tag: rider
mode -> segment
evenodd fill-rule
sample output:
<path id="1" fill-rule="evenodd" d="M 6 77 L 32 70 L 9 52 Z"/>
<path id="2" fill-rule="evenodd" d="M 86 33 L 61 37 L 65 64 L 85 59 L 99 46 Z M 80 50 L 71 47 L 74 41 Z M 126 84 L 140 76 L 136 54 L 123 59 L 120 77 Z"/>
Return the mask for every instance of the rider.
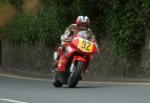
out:
<path id="1" fill-rule="evenodd" d="M 79 32 L 80 31 L 87 31 L 88 34 L 90 34 L 90 40 L 95 43 L 98 49 L 97 50 L 98 55 L 100 52 L 100 50 L 96 42 L 95 36 L 89 27 L 90 27 L 90 21 L 88 17 L 86 16 L 78 16 L 76 20 L 75 24 L 72 24 L 67 27 L 64 34 L 61 36 L 61 42 L 62 46 L 57 49 L 59 49 L 58 51 L 63 49 L 64 52 L 65 45 L 64 47 L 65 40 L 69 39 L 69 40 L 73 38 L 73 36 Z M 63 63 L 58 63 L 63 65 L 58 65 L 58 67 L 59 68 L 59 66 L 63 66 L 63 69 L 59 69 L 61 70 L 57 69 L 59 70 L 57 71 L 64 72 L 65 72 L 65 69 L 68 62 L 68 57 L 63 56 L 65 55 L 60 55 L 58 56 L 59 53 L 57 52 L 53 53 L 56 54 L 54 66 L 57 66 L 57 62 L 61 62 Z M 58 60 L 59 58 L 59 61 Z"/>

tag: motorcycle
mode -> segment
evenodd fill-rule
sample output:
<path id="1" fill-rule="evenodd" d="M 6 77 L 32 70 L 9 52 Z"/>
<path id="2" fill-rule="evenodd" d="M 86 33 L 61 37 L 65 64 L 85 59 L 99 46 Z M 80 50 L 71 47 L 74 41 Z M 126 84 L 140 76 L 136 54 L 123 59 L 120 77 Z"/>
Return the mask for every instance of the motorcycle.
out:
<path id="1" fill-rule="evenodd" d="M 66 55 L 64 56 L 69 57 L 69 60 L 66 67 L 65 68 L 66 70 L 64 74 L 62 75 L 60 71 L 59 73 L 59 69 L 63 69 L 58 66 L 62 64 L 59 64 L 63 62 L 64 61 L 59 59 L 57 65 L 58 65 L 57 68 L 54 69 L 53 84 L 56 87 L 61 87 L 64 85 L 62 84 L 67 84 L 69 88 L 74 88 L 78 84 L 79 80 L 82 80 L 82 77 L 84 73 L 85 73 L 90 62 L 91 58 L 92 55 L 97 52 L 97 48 L 95 43 L 91 41 L 90 40 L 90 35 L 85 31 L 80 31 L 74 36 L 72 40 L 65 40 L 65 45 L 64 43 L 65 49 L 66 50 L 60 52 L 60 55 Z M 55 52 L 54 54 L 54 58 L 57 58 Z"/>

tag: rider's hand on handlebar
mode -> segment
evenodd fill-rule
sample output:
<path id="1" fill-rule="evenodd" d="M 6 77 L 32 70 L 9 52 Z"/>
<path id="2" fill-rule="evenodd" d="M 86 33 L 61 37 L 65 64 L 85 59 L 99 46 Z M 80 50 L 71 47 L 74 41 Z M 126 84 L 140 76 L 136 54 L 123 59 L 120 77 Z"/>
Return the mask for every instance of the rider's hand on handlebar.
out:
<path id="1" fill-rule="evenodd" d="M 100 54 L 101 51 L 98 47 L 97 52 L 97 54 Z"/>
<path id="2" fill-rule="evenodd" d="M 72 38 L 71 37 L 67 37 L 65 40 L 65 42 L 71 42 L 72 40 Z"/>
<path id="3" fill-rule="evenodd" d="M 65 42 L 71 42 L 73 40 L 65 39 Z"/>

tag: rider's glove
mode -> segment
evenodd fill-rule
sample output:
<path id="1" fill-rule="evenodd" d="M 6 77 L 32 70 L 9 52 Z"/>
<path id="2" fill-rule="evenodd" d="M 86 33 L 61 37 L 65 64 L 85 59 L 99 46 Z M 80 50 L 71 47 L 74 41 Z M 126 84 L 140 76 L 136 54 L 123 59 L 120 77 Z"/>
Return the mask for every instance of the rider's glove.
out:
<path id="1" fill-rule="evenodd" d="M 97 54 L 100 54 L 101 51 L 98 47 L 97 52 Z"/>

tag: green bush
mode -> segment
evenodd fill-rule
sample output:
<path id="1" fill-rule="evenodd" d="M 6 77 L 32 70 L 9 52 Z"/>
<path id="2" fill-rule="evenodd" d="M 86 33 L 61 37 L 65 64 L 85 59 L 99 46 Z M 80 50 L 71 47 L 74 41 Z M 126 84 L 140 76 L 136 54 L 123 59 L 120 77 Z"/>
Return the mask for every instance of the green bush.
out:
<path id="1" fill-rule="evenodd" d="M 21 8 L 23 1 L 24 0 L 8 0 L 9 3 L 13 5 L 17 8 Z"/>
<path id="2" fill-rule="evenodd" d="M 0 7 L 6 4 L 8 4 L 8 0 L 0 0 Z"/>
<path id="3" fill-rule="evenodd" d="M 31 44 L 40 41 L 40 42 L 44 42 L 48 45 L 53 45 L 57 42 L 59 37 L 61 33 L 61 31 L 59 29 L 59 25 L 57 21 L 55 15 L 56 17 L 55 7 L 47 8 L 46 7 L 41 9 L 38 15 L 30 15 L 26 12 L 24 11 L 20 11 L 16 17 L 9 23 L 5 30 L 5 31 L 8 36 L 8 38 L 11 42 L 19 44 L 22 43 L 29 43 Z"/>
<path id="4" fill-rule="evenodd" d="M 114 50 L 118 55 L 127 57 L 128 58 L 133 58 L 138 56 L 140 49 L 141 46 L 144 39 L 145 33 L 145 29 L 147 25 L 148 21 L 146 18 L 146 14 L 147 16 L 150 10 L 150 4 L 149 0 L 126 0 L 128 1 L 120 0 L 113 0 L 112 4 L 109 4 L 109 8 L 106 9 L 106 20 L 105 18 L 106 26 L 106 30 L 109 37 L 112 42 L 113 42 Z"/>
<path id="5" fill-rule="evenodd" d="M 8 35 L 9 40 L 19 44 L 19 43 L 26 42 L 33 43 L 36 41 L 43 41 L 47 44 L 49 45 L 53 45 L 58 42 L 60 36 L 64 31 L 64 30 L 69 24 L 74 22 L 74 21 L 78 15 L 86 15 L 90 17 L 92 26 L 91 25 L 92 30 L 96 33 L 98 40 L 102 37 L 107 37 L 109 41 L 110 40 L 111 40 L 114 48 L 115 53 L 118 55 L 126 57 L 135 57 L 140 54 L 139 53 L 140 48 L 143 43 L 144 38 L 145 34 L 144 35 L 145 30 L 150 24 L 149 18 L 150 16 L 150 4 L 149 0 L 93 0 L 54 0 L 48 1 L 50 0 L 40 0 L 42 4 L 43 8 L 39 11 L 38 15 L 34 15 L 34 16 L 27 13 L 22 10 L 18 10 L 19 12 L 15 18 L 9 24 L 6 28 L 5 31 Z M 15 2 L 15 0 L 12 0 L 12 4 L 20 4 L 22 0 Z"/>
<path id="6" fill-rule="evenodd" d="M 57 21 L 58 21 L 62 31 L 63 30 L 64 30 L 69 24 L 75 22 L 72 20 L 75 18 L 71 15 L 73 15 L 73 11 L 74 11 L 71 6 L 72 6 L 73 2 L 73 0 L 54 0 L 54 4 L 56 5 L 56 13 L 57 11 L 56 15 Z"/>

